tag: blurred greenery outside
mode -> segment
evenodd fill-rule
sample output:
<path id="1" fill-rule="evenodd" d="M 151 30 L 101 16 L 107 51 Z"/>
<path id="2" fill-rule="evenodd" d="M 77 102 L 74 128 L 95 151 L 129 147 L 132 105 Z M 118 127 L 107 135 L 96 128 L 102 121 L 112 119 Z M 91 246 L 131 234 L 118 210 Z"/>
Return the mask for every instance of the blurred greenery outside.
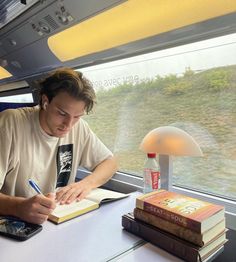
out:
<path id="1" fill-rule="evenodd" d="M 127 83 L 108 90 L 101 90 L 97 92 L 97 103 L 92 114 L 85 117 L 91 128 L 118 158 L 120 171 L 141 176 L 146 155 L 139 149 L 139 145 L 143 138 L 150 130 L 162 126 L 169 125 L 181 128 L 194 137 L 204 153 L 204 157 L 174 157 L 173 168 L 173 184 L 224 196 L 231 199 L 236 199 L 236 74 L 236 66 L 227 66 L 208 70 L 197 73 L 188 68 L 182 76 L 170 75 L 163 77 L 157 76 L 151 80 L 141 82 L 135 85 Z"/>

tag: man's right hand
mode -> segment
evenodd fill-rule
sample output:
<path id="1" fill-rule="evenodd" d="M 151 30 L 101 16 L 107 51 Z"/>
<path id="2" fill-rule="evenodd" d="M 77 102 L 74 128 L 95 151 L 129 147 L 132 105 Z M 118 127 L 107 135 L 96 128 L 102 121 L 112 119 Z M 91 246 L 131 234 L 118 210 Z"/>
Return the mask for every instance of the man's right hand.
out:
<path id="1" fill-rule="evenodd" d="M 56 205 L 55 198 L 55 194 L 51 193 L 49 193 L 49 194 L 45 196 L 41 194 L 36 195 L 32 198 L 24 199 L 17 205 L 17 216 L 23 220 L 33 223 L 37 224 L 41 224 L 47 220 L 48 219 L 48 215 L 55 209 Z"/>

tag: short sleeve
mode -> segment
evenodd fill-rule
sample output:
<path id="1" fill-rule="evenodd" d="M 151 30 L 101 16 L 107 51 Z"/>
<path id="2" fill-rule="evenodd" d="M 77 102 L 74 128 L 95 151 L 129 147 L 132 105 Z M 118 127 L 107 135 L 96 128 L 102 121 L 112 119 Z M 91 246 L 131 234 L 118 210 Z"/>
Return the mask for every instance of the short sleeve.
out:
<path id="1" fill-rule="evenodd" d="M 81 166 L 91 171 L 95 169 L 97 165 L 98 165 L 105 160 L 113 156 L 112 152 L 110 151 L 89 127 L 88 127 L 86 139 L 82 154 L 80 165 Z"/>

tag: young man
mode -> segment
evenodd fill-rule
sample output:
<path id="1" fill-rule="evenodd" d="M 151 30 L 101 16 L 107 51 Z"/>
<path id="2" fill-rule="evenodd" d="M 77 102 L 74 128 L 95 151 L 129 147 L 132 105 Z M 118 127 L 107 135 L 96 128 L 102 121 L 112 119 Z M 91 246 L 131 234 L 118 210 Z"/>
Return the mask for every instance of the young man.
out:
<path id="1" fill-rule="evenodd" d="M 55 207 L 56 202 L 63 204 L 70 203 L 76 199 L 81 200 L 93 189 L 103 184 L 110 179 L 117 169 L 117 165 L 114 156 L 90 129 L 85 121 L 81 117 L 92 110 L 95 100 L 95 93 L 89 81 L 85 79 L 81 73 L 68 69 L 59 69 L 41 83 L 41 90 L 40 105 L 30 108 L 10 109 L 0 113 L 0 143 L 1 147 L 0 158 L 0 215 L 12 215 L 27 221 L 42 224 Z M 90 175 L 78 182 L 74 183 L 78 165 L 92 171 Z M 43 194 L 36 194 L 29 186 L 28 179 L 33 179 L 39 186 Z M 60 189 L 53 193 L 58 186 Z"/>

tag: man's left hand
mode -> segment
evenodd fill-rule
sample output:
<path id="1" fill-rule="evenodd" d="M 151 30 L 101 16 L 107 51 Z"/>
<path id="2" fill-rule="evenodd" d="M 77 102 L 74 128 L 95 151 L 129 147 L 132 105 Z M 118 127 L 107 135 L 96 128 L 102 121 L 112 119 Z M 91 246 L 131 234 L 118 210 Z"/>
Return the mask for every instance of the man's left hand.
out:
<path id="1" fill-rule="evenodd" d="M 82 180 L 81 181 L 73 183 L 64 187 L 60 188 L 56 193 L 56 202 L 62 204 L 69 204 L 75 200 L 79 201 L 86 197 L 86 196 L 92 189 L 92 187 L 88 181 Z"/>

